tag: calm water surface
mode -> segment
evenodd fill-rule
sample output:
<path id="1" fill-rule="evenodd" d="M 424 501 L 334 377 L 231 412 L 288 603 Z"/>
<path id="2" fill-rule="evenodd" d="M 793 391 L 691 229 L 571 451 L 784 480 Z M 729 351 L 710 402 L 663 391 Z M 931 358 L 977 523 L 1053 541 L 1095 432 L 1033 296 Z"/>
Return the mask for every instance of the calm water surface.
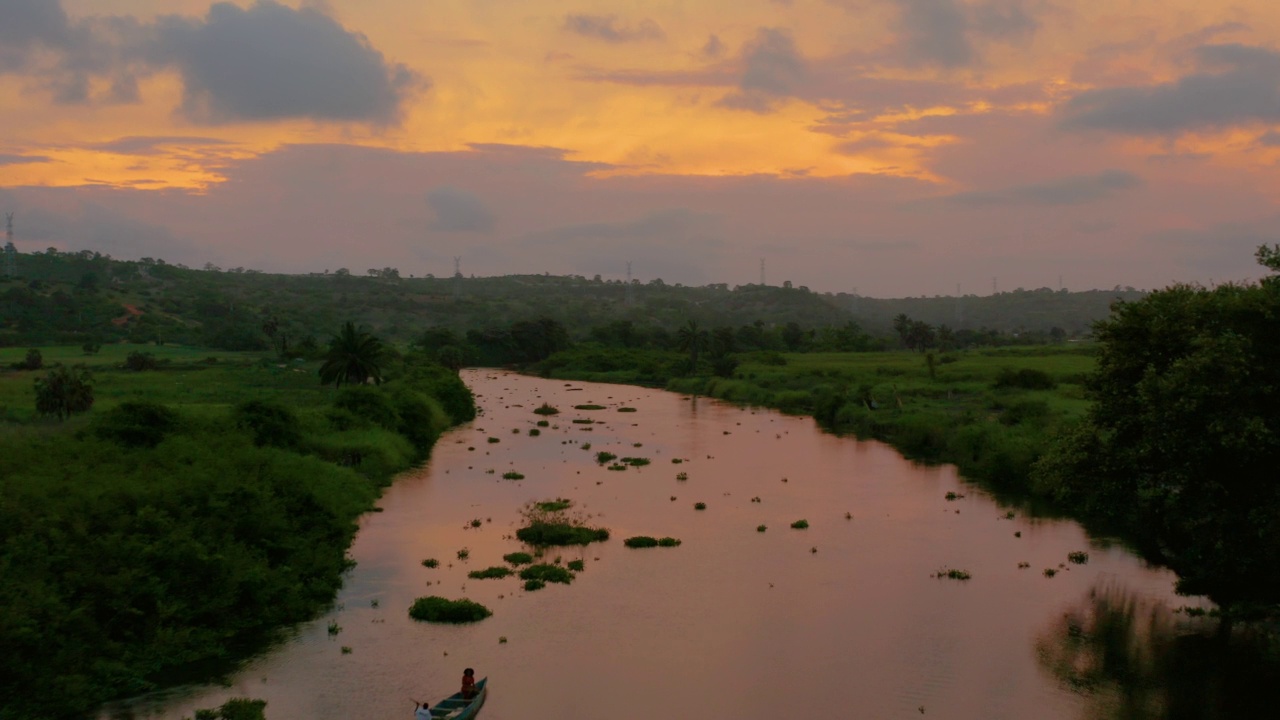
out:
<path id="1" fill-rule="evenodd" d="M 812 420 L 632 387 L 552 381 L 489 371 L 463 372 L 483 408 L 480 419 L 443 437 L 427 467 L 400 477 L 379 502 L 384 512 L 367 514 L 350 553 L 357 561 L 331 613 L 298 628 L 291 640 L 247 665 L 224 686 L 188 688 L 131 702 L 112 711 L 140 718 L 179 718 L 234 697 L 266 698 L 270 719 L 410 718 L 413 698 L 436 700 L 454 691 L 464 665 L 491 679 L 486 720 L 708 718 L 1043 718 L 1086 718 L 1108 713 L 1110 692 L 1099 668 L 1099 652 L 1077 642 L 1084 628 L 1117 606 L 1146 628 L 1172 625 L 1167 609 L 1190 602 L 1172 595 L 1173 575 L 1150 567 L 1121 548 L 1092 543 L 1076 523 L 1014 517 L 949 467 L 920 467 L 885 445 L 822 434 Z M 501 555 L 523 549 L 514 536 L 522 504 L 564 496 L 614 534 L 608 542 L 548 553 L 587 564 L 574 582 L 526 593 L 517 579 L 467 580 L 467 571 L 502 564 Z M 471 626 L 441 626 L 411 621 L 406 612 L 415 597 L 432 594 L 470 598 L 491 607 L 494 616 Z M 596 450 L 650 458 L 648 467 L 611 472 L 593 462 Z M 627 549 L 621 539 L 634 535 L 675 536 L 684 542 L 678 548 Z M 535 438 L 527 433 L 541 417 L 530 412 L 545 400 L 563 411 Z M 931 577 L 943 567 L 967 570 L 969 582 Z M 1071 551 L 1088 551 L 1087 565 L 1067 563 Z M 500 479 L 510 469 L 526 475 L 520 482 Z M 606 405 L 606 410 L 578 411 L 572 405 Z M 421 566 L 424 558 L 439 558 L 438 570 Z M 798 519 L 809 520 L 807 531 L 788 527 Z M 331 620 L 342 626 L 334 638 L 326 631 Z"/>

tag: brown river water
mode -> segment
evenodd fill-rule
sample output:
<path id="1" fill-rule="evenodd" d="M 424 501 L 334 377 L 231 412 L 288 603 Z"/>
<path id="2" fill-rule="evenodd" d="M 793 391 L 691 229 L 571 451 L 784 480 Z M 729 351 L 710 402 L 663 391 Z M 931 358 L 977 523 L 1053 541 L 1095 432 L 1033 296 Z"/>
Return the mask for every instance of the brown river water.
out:
<path id="1" fill-rule="evenodd" d="M 1020 718 L 1164 717 L 1169 705 L 1162 688 L 1124 688 L 1107 676 L 1114 649 L 1089 644 L 1099 626 L 1122 627 L 1121 650 L 1137 665 L 1160 660 L 1143 642 L 1191 623 L 1169 609 L 1205 602 L 1173 595 L 1173 574 L 1152 568 L 1121 547 L 1091 540 L 1075 522 L 1015 516 L 948 466 L 926 467 L 907 461 L 887 445 L 824 434 L 811 419 L 633 387 L 556 381 L 472 369 L 463 373 L 483 411 L 476 421 L 444 435 L 427 466 L 399 477 L 378 503 L 384 511 L 365 515 L 350 554 L 357 561 L 332 609 L 232 675 L 225 685 L 186 687 L 116 705 L 102 716 L 179 719 L 234 697 L 265 698 L 270 720 L 410 718 L 413 698 L 435 701 L 455 690 L 465 665 L 491 680 L 485 720 L 708 718 Z M 466 572 L 502 563 L 501 555 L 524 549 L 514 537 L 524 503 L 563 497 L 613 533 L 609 541 L 546 553 L 586 564 L 573 583 L 525 593 L 518 578 L 469 580 Z M 406 613 L 416 596 L 468 597 L 493 609 L 492 618 L 454 627 L 415 622 Z M 650 465 L 617 473 L 594 463 L 596 450 L 651 459 Z M 628 549 L 621 541 L 635 534 L 681 538 L 676 548 Z M 542 418 L 531 411 L 545 400 L 562 410 L 536 438 L 527 433 Z M 971 572 L 968 581 L 934 578 L 943 567 Z M 1088 552 L 1087 565 L 1067 562 L 1072 551 Z M 518 481 L 500 479 L 510 469 L 527 476 Z M 605 410 L 573 410 L 578 404 L 600 404 Z M 439 569 L 424 568 L 424 558 L 439 558 Z M 801 518 L 810 528 L 790 529 Z"/>

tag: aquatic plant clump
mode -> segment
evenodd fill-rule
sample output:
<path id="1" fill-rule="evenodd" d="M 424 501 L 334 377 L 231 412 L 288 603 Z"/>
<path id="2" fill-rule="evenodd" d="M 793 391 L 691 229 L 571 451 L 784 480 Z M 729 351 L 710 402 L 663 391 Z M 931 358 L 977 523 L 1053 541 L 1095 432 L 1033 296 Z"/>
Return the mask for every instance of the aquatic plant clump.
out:
<path id="1" fill-rule="evenodd" d="M 658 546 L 663 547 L 673 547 L 681 545 L 682 541 L 678 539 L 670 537 L 663 537 L 658 540 Z"/>
<path id="2" fill-rule="evenodd" d="M 574 574 L 567 569 L 553 564 L 542 563 L 528 566 L 520 571 L 519 576 L 522 580 L 534 580 L 567 584 L 571 583 L 574 578 Z"/>
<path id="3" fill-rule="evenodd" d="M 621 407 L 617 409 L 617 412 L 628 413 L 632 413 L 637 412 L 637 409 L 633 407 Z"/>
<path id="4" fill-rule="evenodd" d="M 650 536 L 634 536 L 624 540 L 624 546 L 631 548 L 641 548 L 656 547 L 658 544 L 658 540 Z"/>
<path id="5" fill-rule="evenodd" d="M 582 572 L 585 568 L 585 564 L 583 560 L 572 560 L 574 561 L 569 561 L 566 565 L 569 570 L 576 572 Z"/>
<path id="6" fill-rule="evenodd" d="M 439 565 L 439 561 L 434 558 L 429 558 L 423 560 L 421 564 L 425 567 L 431 569 L 437 568 Z"/>
<path id="7" fill-rule="evenodd" d="M 560 411 L 556 408 L 544 402 L 541 406 L 533 410 L 534 413 L 545 416 L 557 415 Z"/>
<path id="8" fill-rule="evenodd" d="M 472 579 L 499 579 L 507 577 L 515 573 L 514 571 L 504 566 L 493 566 L 482 570 L 470 571 L 467 576 Z"/>
<path id="9" fill-rule="evenodd" d="M 757 526 L 757 532 L 758 532 L 762 533 L 767 531 L 767 525 L 763 524 Z"/>
<path id="10" fill-rule="evenodd" d="M 516 566 L 533 563 L 533 557 L 531 554 L 523 552 L 513 552 L 503 556 L 503 560 L 508 563 Z"/>
<path id="11" fill-rule="evenodd" d="M 575 405 L 573 409 L 582 410 L 600 410 L 605 409 L 605 406 L 593 404 L 584 404 L 580 405 Z"/>
<path id="12" fill-rule="evenodd" d="M 615 454 L 605 451 L 598 451 L 595 456 L 597 464 L 603 465 L 618 458 Z"/>
<path id="13" fill-rule="evenodd" d="M 635 467 L 642 467 L 650 464 L 650 460 L 648 458 L 638 457 L 625 457 L 620 459 L 622 463 Z"/>
<path id="14" fill-rule="evenodd" d="M 790 525 L 794 529 L 809 529 L 809 524 L 806 519 L 801 519 L 794 522 Z"/>
<path id="15" fill-rule="evenodd" d="M 438 596 L 417 597 L 409 611 L 411 618 L 425 622 L 458 624 L 476 622 L 492 615 L 491 611 L 483 605 L 467 599 L 453 600 Z"/>
<path id="16" fill-rule="evenodd" d="M 1089 555 L 1087 552 L 1079 551 L 1073 551 L 1068 554 L 1068 560 L 1074 564 L 1087 564 L 1089 560 Z"/>
<path id="17" fill-rule="evenodd" d="M 524 582 L 523 587 L 525 591 L 535 591 L 544 588 L 546 584 L 543 580 L 531 579 Z"/>
<path id="18" fill-rule="evenodd" d="M 572 506 L 572 500 L 561 498 L 556 498 L 555 500 L 536 502 L 535 507 L 539 510 L 545 512 L 558 512 L 566 510 Z"/>
<path id="19" fill-rule="evenodd" d="M 933 577 L 941 579 L 967 580 L 971 579 L 971 574 L 967 571 L 959 569 L 947 568 L 943 568 L 936 572 Z"/>
<path id="20" fill-rule="evenodd" d="M 518 529 L 516 533 L 517 539 L 530 545 L 543 546 L 587 545 L 592 542 L 603 541 L 609 539 L 609 530 L 602 528 L 595 528 L 563 522 L 535 521 L 529 525 Z"/>
<path id="21" fill-rule="evenodd" d="M 514 471 L 509 471 L 502 475 L 503 479 L 512 480 L 521 480 L 525 478 L 524 474 Z"/>
<path id="22" fill-rule="evenodd" d="M 706 503 L 702 502 L 697 502 L 694 506 L 695 510 L 701 511 L 706 509 Z"/>

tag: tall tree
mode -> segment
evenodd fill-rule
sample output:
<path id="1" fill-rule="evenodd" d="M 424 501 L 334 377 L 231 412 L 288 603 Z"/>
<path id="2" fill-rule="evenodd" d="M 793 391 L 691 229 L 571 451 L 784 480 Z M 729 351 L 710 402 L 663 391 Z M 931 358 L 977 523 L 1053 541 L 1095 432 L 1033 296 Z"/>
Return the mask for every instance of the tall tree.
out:
<path id="1" fill-rule="evenodd" d="M 319 371 L 322 384 L 334 383 L 337 388 L 344 382 L 351 384 L 362 384 L 372 379 L 377 385 L 382 382 L 381 362 L 384 354 L 384 346 L 379 339 L 367 332 L 357 329 L 353 322 L 347 321 L 340 332 L 331 338 L 325 361 Z"/>
<path id="2" fill-rule="evenodd" d="M 690 374 L 696 373 L 699 353 L 708 346 L 709 339 L 708 332 L 704 329 L 700 329 L 697 321 L 691 319 L 677 331 L 676 341 L 678 349 L 690 353 Z"/>
<path id="3" fill-rule="evenodd" d="M 35 380 L 36 408 L 38 413 L 45 415 L 54 415 L 60 420 L 66 420 L 74 413 L 86 412 L 92 407 L 94 400 L 91 374 L 83 367 L 70 368 L 60 365 L 51 369 L 46 376 Z"/>

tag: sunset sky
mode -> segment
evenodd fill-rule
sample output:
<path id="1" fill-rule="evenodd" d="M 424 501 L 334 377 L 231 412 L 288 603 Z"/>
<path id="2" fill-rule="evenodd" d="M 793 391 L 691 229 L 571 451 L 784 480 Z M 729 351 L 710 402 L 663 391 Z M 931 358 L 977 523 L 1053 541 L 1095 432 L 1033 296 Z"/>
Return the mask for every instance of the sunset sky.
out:
<path id="1" fill-rule="evenodd" d="M 758 282 L 762 258 L 769 281 L 882 297 L 968 293 L 1064 285 L 1072 290 L 1248 279 L 1260 274 L 1251 256 L 1256 245 L 1280 241 L 1280 4 L 1273 0 L 366 0 L 219 2 L 204 0 L 0 0 L 0 210 L 13 212 L 19 251 L 93 249 L 116 257 L 290 272 L 397 267 L 403 275 L 450 275 L 457 255 L 467 275 L 541 272 L 621 278 L 630 259 L 637 279 L 689 284 Z"/>

